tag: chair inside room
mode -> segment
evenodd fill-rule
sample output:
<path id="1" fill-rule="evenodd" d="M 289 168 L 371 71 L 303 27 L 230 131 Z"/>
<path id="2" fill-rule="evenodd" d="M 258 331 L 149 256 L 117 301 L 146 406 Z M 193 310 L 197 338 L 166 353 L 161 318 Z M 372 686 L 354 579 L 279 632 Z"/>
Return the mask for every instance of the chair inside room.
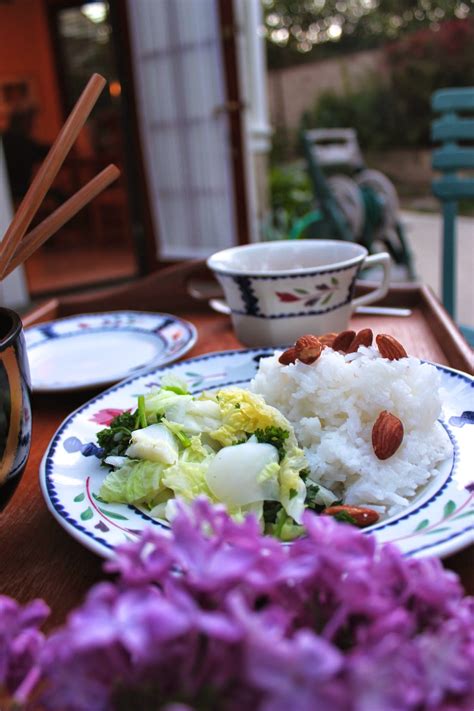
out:
<path id="1" fill-rule="evenodd" d="M 442 287 L 442 300 L 445 307 L 452 317 L 456 318 L 456 222 L 460 200 L 474 200 L 474 87 L 441 89 L 433 94 L 431 103 L 433 111 L 440 115 L 432 122 L 431 135 L 433 141 L 440 144 L 433 152 L 432 167 L 441 174 L 432 183 L 433 194 L 441 201 L 443 216 Z M 474 345 L 474 329 L 461 326 L 461 330 L 471 345 Z"/>

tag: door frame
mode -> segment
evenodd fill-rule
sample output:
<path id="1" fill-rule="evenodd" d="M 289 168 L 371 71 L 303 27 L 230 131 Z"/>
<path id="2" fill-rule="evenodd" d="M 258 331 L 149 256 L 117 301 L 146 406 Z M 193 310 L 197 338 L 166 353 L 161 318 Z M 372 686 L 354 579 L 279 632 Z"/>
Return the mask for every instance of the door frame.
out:
<path id="1" fill-rule="evenodd" d="M 159 244 L 159 226 L 154 227 L 150 206 L 149 190 L 146 175 L 138 117 L 136 109 L 137 103 L 134 76 L 131 55 L 131 45 L 127 4 L 127 0 L 113 0 L 109 4 L 112 29 L 116 52 L 118 70 L 124 94 L 124 100 L 122 106 L 122 119 L 125 135 L 131 135 L 131 142 L 125 141 L 125 158 L 128 174 L 132 179 L 127 188 L 133 197 L 131 201 L 133 237 L 137 246 L 137 255 L 140 274 L 149 274 L 161 265 L 156 251 Z"/>
<path id="2" fill-rule="evenodd" d="M 137 276 L 144 275 L 154 270 L 159 264 L 156 255 L 156 245 L 149 203 L 149 195 L 145 173 L 136 106 L 134 78 L 130 52 L 130 39 L 128 27 L 127 4 L 126 0 L 113 0 L 108 2 L 109 8 L 109 19 L 112 30 L 112 39 L 118 76 L 121 86 L 122 96 L 120 116 L 122 133 L 130 139 L 124 141 L 124 176 L 128 200 Z M 59 92 L 60 103 L 64 120 L 67 114 L 65 82 L 56 18 L 57 12 L 62 9 L 77 7 L 86 4 L 88 0 L 46 0 L 46 5 L 49 29 L 55 63 L 55 69 Z"/>
<path id="3" fill-rule="evenodd" d="M 216 0 L 218 7 L 227 99 L 227 104 L 224 108 L 227 112 L 229 117 L 232 167 L 232 180 L 234 192 L 234 215 L 238 244 L 244 244 L 250 242 L 250 225 L 249 204 L 247 192 L 246 168 L 245 161 L 248 156 L 245 149 L 243 119 L 244 104 L 240 84 L 237 41 L 238 30 L 233 0 Z"/>

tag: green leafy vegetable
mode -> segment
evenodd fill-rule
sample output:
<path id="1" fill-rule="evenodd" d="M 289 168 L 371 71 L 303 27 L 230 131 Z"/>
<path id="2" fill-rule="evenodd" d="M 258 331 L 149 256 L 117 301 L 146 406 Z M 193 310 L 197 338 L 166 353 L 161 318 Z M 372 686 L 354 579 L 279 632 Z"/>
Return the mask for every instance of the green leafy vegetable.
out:
<path id="1" fill-rule="evenodd" d="M 289 436 L 289 431 L 277 426 L 270 426 L 264 429 L 257 429 L 254 433 L 259 443 L 267 443 L 272 445 L 278 450 L 279 460 L 280 462 L 285 455 L 286 449 L 286 441 Z"/>
<path id="2" fill-rule="evenodd" d="M 162 482 L 164 466 L 157 462 L 152 462 L 145 460 L 128 460 L 122 467 L 109 473 L 101 486 L 100 493 L 102 500 L 108 503 L 146 504 L 150 506 L 154 505 L 158 496 L 165 488 Z"/>
<path id="3" fill-rule="evenodd" d="M 266 533 L 269 533 L 283 541 L 291 541 L 301 536 L 304 531 L 303 527 L 295 523 L 291 516 L 288 515 L 282 506 L 276 513 L 274 522 L 266 526 Z M 265 507 L 264 509 L 264 517 L 265 515 Z"/>
<path id="4" fill-rule="evenodd" d="M 173 373 L 169 373 L 164 375 L 161 381 L 161 389 L 169 391 L 174 393 L 178 395 L 185 395 L 189 394 L 188 385 L 187 381 L 183 378 L 175 375 Z"/>
<path id="5" fill-rule="evenodd" d="M 137 428 L 138 424 L 138 410 L 133 413 L 125 412 L 115 417 L 111 422 L 109 427 L 98 432 L 97 439 L 99 446 L 103 449 L 102 460 L 111 455 L 123 456 L 130 443 L 131 436 L 131 432 Z"/>
<path id="6" fill-rule="evenodd" d="M 103 450 L 103 459 L 113 456 L 126 457 L 115 461 L 113 469 L 103 483 L 100 493 L 105 503 L 120 502 L 147 506 L 162 518 L 173 514 L 167 499 L 178 497 L 191 501 L 201 494 L 213 501 L 218 500 L 207 478 L 211 463 L 223 448 L 236 444 L 246 444 L 249 440 L 274 447 L 271 460 L 256 473 L 256 485 L 265 489 L 265 496 L 255 501 L 227 503 L 228 511 L 235 520 L 242 520 L 251 512 L 267 531 L 284 540 L 291 540 L 302 532 L 301 523 L 307 494 L 305 483 L 299 472 L 310 474 L 303 452 L 299 447 L 292 426 L 279 411 L 265 403 L 261 397 L 239 388 L 227 388 L 211 394 L 202 394 L 198 397 L 188 394 L 186 382 L 177 379 L 163 379 L 161 389 L 138 397 L 138 407 L 134 413 L 125 413 L 115 418 L 109 427 L 98 433 L 98 442 Z M 173 456 L 167 456 L 171 446 Z"/>
<path id="7" fill-rule="evenodd" d="M 145 400 L 144 395 L 138 395 L 138 415 L 139 425 L 141 429 L 147 427 L 147 421 L 145 409 Z"/>
<path id="8" fill-rule="evenodd" d="M 305 506 L 310 509 L 315 511 L 315 512 L 319 513 L 326 507 L 315 500 L 320 490 L 319 486 L 315 484 L 307 484 L 306 488 L 307 492 L 305 502 Z"/>
<path id="9" fill-rule="evenodd" d="M 179 395 L 184 395 L 188 394 L 188 391 L 178 386 L 169 385 L 167 386 L 163 386 L 162 389 L 165 390 L 172 392 Z"/>
<path id="10" fill-rule="evenodd" d="M 274 534 L 277 538 L 281 538 L 282 531 L 285 524 L 288 518 L 288 515 L 285 510 L 281 508 L 276 517 L 274 528 Z"/>
<path id="11" fill-rule="evenodd" d="M 191 438 L 186 435 L 182 428 L 182 426 L 176 423 L 168 421 L 165 417 L 161 421 L 169 430 L 171 432 L 176 436 L 183 447 L 186 448 L 191 445 Z"/>
<path id="12" fill-rule="evenodd" d="M 268 501 L 264 501 L 263 508 L 263 516 L 265 524 L 271 524 L 275 523 L 277 516 L 279 512 L 282 508 L 282 504 L 278 501 L 270 501 L 266 500 Z"/>

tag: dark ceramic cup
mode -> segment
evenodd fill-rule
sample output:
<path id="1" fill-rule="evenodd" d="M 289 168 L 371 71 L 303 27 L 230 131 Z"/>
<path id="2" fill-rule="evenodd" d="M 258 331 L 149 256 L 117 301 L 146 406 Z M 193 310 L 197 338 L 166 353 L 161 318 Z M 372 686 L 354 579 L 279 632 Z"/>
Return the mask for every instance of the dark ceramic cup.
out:
<path id="1" fill-rule="evenodd" d="M 6 308 L 0 308 L 0 510 L 4 508 L 18 485 L 26 465 L 30 449 L 31 435 L 30 376 L 26 349 L 21 320 L 15 312 Z"/>

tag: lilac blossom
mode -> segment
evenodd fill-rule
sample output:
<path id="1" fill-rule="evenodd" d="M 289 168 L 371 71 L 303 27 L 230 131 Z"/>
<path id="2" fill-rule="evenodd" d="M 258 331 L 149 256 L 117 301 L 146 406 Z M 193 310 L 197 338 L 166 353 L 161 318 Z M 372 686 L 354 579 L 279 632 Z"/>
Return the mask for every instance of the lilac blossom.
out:
<path id="1" fill-rule="evenodd" d="M 307 535 L 288 546 L 261 534 L 256 521 L 250 517 L 239 525 L 221 508 L 199 499 L 192 507 L 180 507 L 169 537 L 149 528 L 138 541 L 123 546 L 105 568 L 116 579 L 93 586 L 82 606 L 71 613 L 65 625 L 44 640 L 37 629 L 46 612 L 39 602 L 24 608 L 7 599 L 0 599 L 1 681 L 10 694 L 33 710 L 35 701 L 51 711 L 110 711 L 130 708 L 169 711 L 282 711 L 381 711 L 471 711 L 474 706 L 474 600 L 464 597 L 458 579 L 435 559 L 406 560 L 394 546 L 377 546 L 375 539 L 342 522 L 308 513 L 305 519 Z"/>
<path id="2" fill-rule="evenodd" d="M 44 643 L 44 636 L 38 629 L 49 613 L 49 609 L 43 601 L 35 600 L 22 607 L 15 601 L 5 596 L 0 596 L 0 695 L 8 695 L 13 702 L 22 703 L 27 697 L 39 678 L 40 674 L 37 664 L 38 657 Z"/>

